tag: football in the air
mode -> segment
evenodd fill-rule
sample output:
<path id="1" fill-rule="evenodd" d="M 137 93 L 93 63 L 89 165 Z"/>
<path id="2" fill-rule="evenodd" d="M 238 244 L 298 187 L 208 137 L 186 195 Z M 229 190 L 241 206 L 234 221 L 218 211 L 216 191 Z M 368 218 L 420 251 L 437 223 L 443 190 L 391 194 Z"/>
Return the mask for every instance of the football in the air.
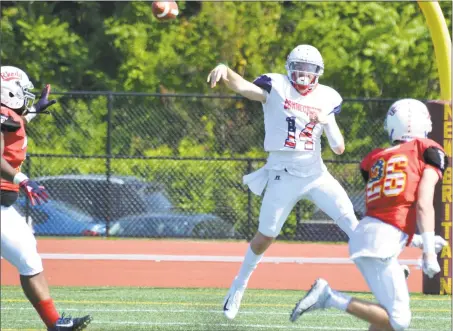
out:
<path id="1" fill-rule="evenodd" d="M 159 20 L 171 20 L 177 17 L 179 13 L 178 4 L 174 1 L 156 1 L 152 3 L 152 11 L 155 17 Z"/>

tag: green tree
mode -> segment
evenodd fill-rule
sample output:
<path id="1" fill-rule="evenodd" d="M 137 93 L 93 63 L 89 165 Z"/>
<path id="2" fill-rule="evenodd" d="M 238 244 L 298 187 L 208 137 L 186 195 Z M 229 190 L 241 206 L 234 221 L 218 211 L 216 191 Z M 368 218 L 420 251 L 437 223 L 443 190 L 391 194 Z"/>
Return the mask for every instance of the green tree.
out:
<path id="1" fill-rule="evenodd" d="M 338 158 L 326 147 L 323 152 L 326 160 L 351 160 L 351 164 L 329 165 L 341 182 L 354 191 L 359 185 L 356 162 L 374 146 L 385 143 L 386 137 L 382 129 L 383 119 L 391 101 L 354 101 L 350 98 L 391 98 L 409 97 L 429 99 L 439 98 L 438 77 L 431 38 L 423 15 L 416 2 L 205 2 L 177 1 L 182 14 L 172 22 L 160 22 L 152 16 L 151 1 L 111 2 L 62 1 L 58 2 L 19 2 L 1 2 L 2 63 L 20 67 L 29 74 L 38 91 L 46 83 L 52 84 L 54 91 L 98 91 L 164 93 L 202 93 L 212 96 L 202 98 L 149 95 L 100 95 L 82 96 L 75 94 L 58 95 L 60 102 L 53 107 L 52 116 L 40 116 L 29 128 L 31 152 L 39 153 L 98 155 L 106 153 L 107 118 L 111 118 L 112 150 L 113 155 L 183 157 L 242 157 L 265 158 L 262 146 L 264 131 L 260 104 L 239 98 L 222 98 L 231 94 L 222 84 L 214 91 L 206 83 L 207 74 L 219 62 L 225 63 L 249 80 L 268 72 L 285 73 L 284 65 L 288 54 L 297 44 L 311 44 L 320 49 L 325 61 L 325 73 L 320 82 L 338 90 L 345 100 L 342 112 L 337 119 L 347 141 L 346 154 Z M 240 178 L 247 170 L 243 161 L 229 161 L 220 166 L 203 162 L 166 160 L 148 161 L 115 160 L 112 164 L 115 173 L 137 175 L 151 180 L 166 179 L 173 199 L 182 211 L 215 212 L 238 224 L 237 229 L 246 232 L 248 199 Z M 38 161 L 40 174 L 106 172 L 105 159 L 92 160 L 43 158 Z M 441 5 L 451 31 L 452 3 L 442 0 Z M 284 231 L 289 237 L 294 231 L 296 223 L 293 214 Z M 259 207 L 255 197 L 252 204 L 252 213 L 256 219 Z M 306 206 L 304 218 L 310 218 L 313 206 Z"/>

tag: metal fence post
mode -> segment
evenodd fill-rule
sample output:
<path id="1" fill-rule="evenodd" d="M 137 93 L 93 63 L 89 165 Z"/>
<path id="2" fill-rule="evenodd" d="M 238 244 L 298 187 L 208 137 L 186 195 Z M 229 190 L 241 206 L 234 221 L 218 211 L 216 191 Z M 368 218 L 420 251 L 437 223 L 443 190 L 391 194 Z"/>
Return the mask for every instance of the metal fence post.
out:
<path id="1" fill-rule="evenodd" d="M 251 190 L 247 189 L 247 227 L 248 229 L 247 234 L 247 238 L 249 241 L 253 238 L 252 237 L 253 234 L 251 229 L 252 213 L 252 197 Z M 252 164 L 250 159 L 248 159 L 247 162 L 247 172 L 248 174 L 252 172 Z"/>
<path id="2" fill-rule="evenodd" d="M 296 205 L 296 229 L 298 229 L 300 227 L 301 221 L 301 202 L 299 201 Z M 296 237 L 297 235 L 297 230 L 296 231 Z"/>
<path id="3" fill-rule="evenodd" d="M 26 198 L 25 201 L 26 205 L 25 210 L 25 216 L 26 222 L 32 229 L 32 225 L 30 224 L 32 221 L 32 219 L 30 219 L 30 202 L 28 198 Z M 31 178 L 31 168 L 32 164 L 31 160 L 31 156 L 27 155 L 26 156 L 25 163 L 27 171 L 26 173 L 29 178 Z"/>
<path id="4" fill-rule="evenodd" d="M 110 228 L 112 199 L 110 192 L 111 192 L 111 178 L 112 172 L 111 167 L 112 149 L 111 151 L 112 141 L 111 143 L 112 137 L 112 122 L 113 100 L 113 96 L 111 92 L 109 92 L 107 98 L 107 129 L 106 152 L 106 168 L 107 190 L 108 194 L 107 203 L 106 228 L 106 237 L 109 237 L 109 232 Z"/>

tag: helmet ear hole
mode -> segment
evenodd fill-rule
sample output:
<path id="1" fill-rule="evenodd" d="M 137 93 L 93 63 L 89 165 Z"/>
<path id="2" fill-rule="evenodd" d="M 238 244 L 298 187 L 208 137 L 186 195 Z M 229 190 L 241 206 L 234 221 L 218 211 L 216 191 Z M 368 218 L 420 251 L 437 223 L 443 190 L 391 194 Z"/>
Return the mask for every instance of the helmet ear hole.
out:
<path id="1" fill-rule="evenodd" d="M 14 97 L 14 94 L 11 92 L 9 92 L 9 95 L 10 97 Z"/>

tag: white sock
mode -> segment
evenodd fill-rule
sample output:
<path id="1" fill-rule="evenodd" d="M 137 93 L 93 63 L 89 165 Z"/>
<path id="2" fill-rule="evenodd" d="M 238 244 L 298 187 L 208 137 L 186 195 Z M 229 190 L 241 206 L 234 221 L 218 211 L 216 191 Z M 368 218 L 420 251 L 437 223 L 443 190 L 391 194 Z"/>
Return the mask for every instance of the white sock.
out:
<path id="1" fill-rule="evenodd" d="M 336 223 L 348 236 L 350 238 L 355 229 L 359 223 L 357 219 L 354 214 L 346 214 L 342 216 L 337 220 L 336 219 Z"/>
<path id="2" fill-rule="evenodd" d="M 351 299 L 351 296 L 345 294 L 331 289 L 330 297 L 326 305 L 326 308 L 335 308 L 344 311 L 346 311 L 347 308 Z"/>
<path id="3" fill-rule="evenodd" d="M 264 254 L 258 255 L 255 254 L 252 250 L 250 246 L 249 246 L 238 274 L 235 280 L 236 286 L 245 288 L 247 285 L 251 275 L 262 258 Z"/>

